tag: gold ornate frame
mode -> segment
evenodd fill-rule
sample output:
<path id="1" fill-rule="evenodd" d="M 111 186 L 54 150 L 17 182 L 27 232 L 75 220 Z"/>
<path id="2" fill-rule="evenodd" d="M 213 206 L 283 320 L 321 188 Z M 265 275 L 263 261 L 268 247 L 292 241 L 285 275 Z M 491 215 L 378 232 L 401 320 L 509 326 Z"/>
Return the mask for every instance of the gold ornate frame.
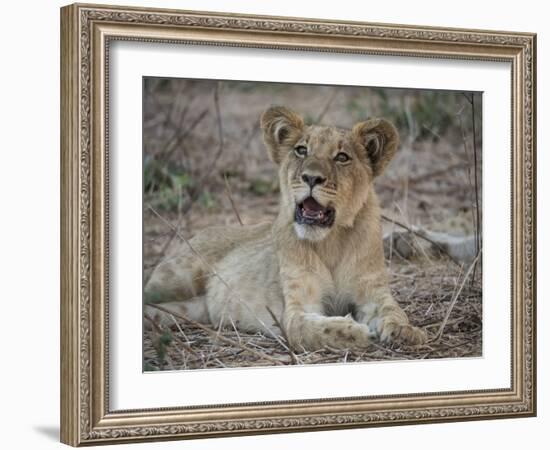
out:
<path id="1" fill-rule="evenodd" d="M 134 441 L 221 436 L 511 417 L 532 416 L 536 414 L 536 344 L 535 325 L 536 247 L 535 136 L 536 38 L 535 34 L 287 18 L 75 4 L 61 9 L 61 393 L 61 441 L 73 446 Z M 110 411 L 108 395 L 108 300 L 107 296 L 108 216 L 108 112 L 107 108 L 109 43 L 114 40 L 130 40 L 263 48 L 477 60 L 509 61 L 512 68 L 512 269 L 512 382 L 509 389 L 417 394 L 380 397 L 278 402 L 153 410 Z"/>

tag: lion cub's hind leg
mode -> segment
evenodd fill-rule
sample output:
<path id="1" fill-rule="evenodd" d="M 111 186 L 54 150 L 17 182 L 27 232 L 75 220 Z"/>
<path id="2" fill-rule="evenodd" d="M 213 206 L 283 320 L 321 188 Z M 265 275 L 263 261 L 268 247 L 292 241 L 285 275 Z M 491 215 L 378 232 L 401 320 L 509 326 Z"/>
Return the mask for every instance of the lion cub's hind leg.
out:
<path id="1" fill-rule="evenodd" d="M 199 259 L 188 253 L 181 253 L 183 254 L 171 257 L 157 266 L 154 270 L 145 288 L 145 302 L 148 303 L 179 301 L 193 298 L 204 294 L 205 290 L 206 281 L 208 277 L 208 270 Z"/>
<path id="2" fill-rule="evenodd" d="M 185 317 L 200 323 L 206 324 L 210 323 L 205 297 L 201 296 L 183 301 L 168 302 L 158 304 L 163 310 L 156 308 L 154 304 L 144 304 L 144 325 L 145 329 L 150 329 L 154 328 L 153 321 L 159 328 L 169 328 L 182 322 L 181 316 Z"/>
<path id="3" fill-rule="evenodd" d="M 161 327 L 170 327 L 175 325 L 174 317 L 178 322 L 182 322 L 176 317 L 181 315 L 201 323 L 208 323 L 209 321 L 204 294 L 207 275 L 201 263 L 195 258 L 180 255 L 168 259 L 156 267 L 144 289 L 144 326 L 148 329 L 153 328 L 152 321 Z M 174 315 L 170 314 L 155 307 L 157 303 L 161 308 L 171 311 Z"/>

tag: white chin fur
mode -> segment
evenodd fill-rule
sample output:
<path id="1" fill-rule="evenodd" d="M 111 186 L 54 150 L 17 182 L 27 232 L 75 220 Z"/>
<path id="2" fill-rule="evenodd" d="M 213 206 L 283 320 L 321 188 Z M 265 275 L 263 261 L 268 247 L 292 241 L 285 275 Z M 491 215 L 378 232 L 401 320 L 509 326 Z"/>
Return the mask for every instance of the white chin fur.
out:
<path id="1" fill-rule="evenodd" d="M 324 239 L 328 234 L 330 230 L 328 228 L 324 228 L 308 225 L 294 223 L 294 227 L 297 237 L 302 240 L 316 241 L 320 241 Z"/>

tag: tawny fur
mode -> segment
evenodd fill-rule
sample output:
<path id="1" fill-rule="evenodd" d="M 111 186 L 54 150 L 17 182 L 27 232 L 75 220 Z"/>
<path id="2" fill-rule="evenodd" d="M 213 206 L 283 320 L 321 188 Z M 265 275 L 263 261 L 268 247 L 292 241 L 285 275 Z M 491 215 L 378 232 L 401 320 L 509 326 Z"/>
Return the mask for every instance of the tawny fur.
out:
<path id="1" fill-rule="evenodd" d="M 373 188 L 373 179 L 382 173 L 398 147 L 398 135 L 394 125 L 383 119 L 371 119 L 357 124 L 350 130 L 317 125 L 307 126 L 299 115 L 284 107 L 272 107 L 263 114 L 261 120 L 264 141 L 270 157 L 279 166 L 280 210 L 274 222 L 250 226 L 215 227 L 200 232 L 188 242 L 184 242 L 156 267 L 146 287 L 146 298 L 163 299 L 167 308 L 213 326 L 234 327 L 241 330 L 271 334 L 281 334 L 269 311 L 273 312 L 285 330 L 291 345 L 297 349 L 314 350 L 325 347 L 338 348 L 367 347 L 373 336 L 384 342 L 424 343 L 426 334 L 410 324 L 406 315 L 391 295 L 384 261 L 379 202 Z M 335 208 L 335 218 L 332 226 L 298 225 L 295 220 L 296 205 L 311 195 L 321 206 Z M 156 320 L 168 320 L 157 310 L 146 306 L 146 314 Z M 319 177 L 322 182 L 312 187 L 303 181 L 303 174 Z M 337 155 L 343 152 L 351 159 L 344 161 L 338 160 Z M 307 149 L 307 155 L 298 155 L 297 148 Z"/>

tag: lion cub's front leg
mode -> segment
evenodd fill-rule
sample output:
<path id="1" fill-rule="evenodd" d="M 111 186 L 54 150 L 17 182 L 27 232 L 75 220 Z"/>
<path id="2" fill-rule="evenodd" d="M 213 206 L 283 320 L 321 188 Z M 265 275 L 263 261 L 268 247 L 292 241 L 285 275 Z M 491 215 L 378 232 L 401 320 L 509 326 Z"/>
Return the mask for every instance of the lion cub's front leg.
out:
<path id="1" fill-rule="evenodd" d="M 364 348 L 369 346 L 371 333 L 367 325 L 358 323 L 350 317 L 328 317 L 323 315 L 322 298 L 326 282 L 330 277 L 328 272 L 324 278 L 321 274 L 302 270 L 290 270 L 281 270 L 282 283 L 284 295 L 284 305 L 283 322 L 291 347 L 311 351 L 324 348 Z"/>
<path id="2" fill-rule="evenodd" d="M 385 343 L 391 343 L 396 342 L 411 345 L 419 345 L 425 343 L 427 339 L 426 333 L 418 327 L 411 325 L 405 313 L 390 295 L 391 300 L 387 299 L 383 304 L 375 320 L 374 328 L 381 341 Z"/>

